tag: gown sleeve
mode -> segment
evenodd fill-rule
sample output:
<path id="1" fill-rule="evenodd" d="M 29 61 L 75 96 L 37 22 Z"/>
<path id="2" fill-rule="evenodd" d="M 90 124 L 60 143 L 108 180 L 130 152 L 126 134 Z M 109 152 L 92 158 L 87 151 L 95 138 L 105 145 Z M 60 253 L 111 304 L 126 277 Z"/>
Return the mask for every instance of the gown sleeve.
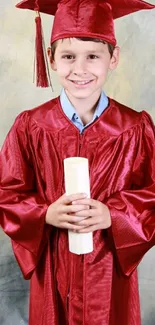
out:
<path id="1" fill-rule="evenodd" d="M 155 243 L 155 133 L 154 126 L 150 117 L 146 112 L 143 112 L 143 121 L 141 129 L 141 135 L 137 134 L 137 140 L 139 144 L 132 174 L 131 188 L 128 190 L 123 190 L 114 194 L 110 197 L 108 199 L 106 203 L 110 211 L 112 220 L 112 226 L 108 231 L 113 241 L 116 257 L 122 270 L 125 275 L 129 276 L 131 273 L 138 265 L 144 255 Z"/>
<path id="2" fill-rule="evenodd" d="M 29 278 L 38 261 L 40 255 L 45 245 L 48 229 L 48 225 L 45 224 L 45 217 L 48 206 L 44 199 L 38 195 L 36 187 L 36 182 L 32 164 L 30 159 L 29 142 L 27 134 L 27 113 L 22 113 L 17 118 L 6 138 L 0 154 L 0 224 L 5 233 L 11 238 L 15 256 L 20 266 L 25 278 Z"/>

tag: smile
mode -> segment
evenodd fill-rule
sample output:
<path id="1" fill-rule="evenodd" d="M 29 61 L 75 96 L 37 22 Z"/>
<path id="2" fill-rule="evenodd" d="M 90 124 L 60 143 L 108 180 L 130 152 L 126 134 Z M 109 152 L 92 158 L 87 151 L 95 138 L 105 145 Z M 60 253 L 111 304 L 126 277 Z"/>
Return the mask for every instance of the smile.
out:
<path id="1" fill-rule="evenodd" d="M 88 84 L 94 80 L 91 80 L 79 81 L 69 80 L 73 83 L 79 85 L 84 85 Z"/>

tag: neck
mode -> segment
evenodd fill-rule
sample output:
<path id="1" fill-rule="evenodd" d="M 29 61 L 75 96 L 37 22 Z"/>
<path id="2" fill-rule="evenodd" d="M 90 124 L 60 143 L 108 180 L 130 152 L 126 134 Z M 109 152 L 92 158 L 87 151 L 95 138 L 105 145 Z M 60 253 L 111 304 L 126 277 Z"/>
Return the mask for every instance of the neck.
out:
<path id="1" fill-rule="evenodd" d="M 88 123 L 92 120 L 94 113 L 98 103 L 99 99 L 101 95 L 101 91 L 96 92 L 91 96 L 88 98 L 82 99 L 84 98 L 76 98 L 71 95 L 66 89 L 65 91 L 67 96 L 73 106 L 84 124 L 84 125 Z"/>

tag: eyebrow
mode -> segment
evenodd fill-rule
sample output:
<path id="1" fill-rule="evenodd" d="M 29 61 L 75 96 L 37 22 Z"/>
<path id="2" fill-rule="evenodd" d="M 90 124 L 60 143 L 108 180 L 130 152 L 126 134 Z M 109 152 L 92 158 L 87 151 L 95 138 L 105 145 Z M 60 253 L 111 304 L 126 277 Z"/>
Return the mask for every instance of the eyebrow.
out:
<path id="1" fill-rule="evenodd" d="M 65 54 L 63 53 L 67 54 L 66 53 L 74 54 L 74 52 L 68 49 L 67 50 L 63 50 L 61 51 L 60 49 L 61 54 Z"/>
<path id="2" fill-rule="evenodd" d="M 65 50 L 60 51 L 62 55 L 63 54 L 67 54 L 66 53 L 72 54 L 76 54 L 78 53 L 71 51 L 73 50 L 67 49 Z M 92 50 L 85 52 L 88 54 L 102 53 L 102 51 L 100 50 L 93 50 L 91 51 Z"/>

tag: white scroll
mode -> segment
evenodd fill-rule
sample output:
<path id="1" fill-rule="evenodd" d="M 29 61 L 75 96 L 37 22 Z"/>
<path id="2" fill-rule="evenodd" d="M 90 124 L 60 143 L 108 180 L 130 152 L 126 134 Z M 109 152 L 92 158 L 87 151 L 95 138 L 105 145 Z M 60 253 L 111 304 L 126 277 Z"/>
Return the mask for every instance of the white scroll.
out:
<path id="1" fill-rule="evenodd" d="M 80 157 L 70 157 L 72 158 L 68 158 L 64 159 L 64 165 L 65 183 L 65 187 L 66 193 L 67 195 L 79 193 L 86 193 L 88 198 L 90 198 L 90 187 L 89 174 L 88 159 Z M 78 255 L 83 254 L 89 253 L 93 251 L 93 236 L 92 232 L 90 233 L 81 233 L 83 234 L 72 232 L 73 231 L 68 231 L 69 239 L 69 251 Z"/>

